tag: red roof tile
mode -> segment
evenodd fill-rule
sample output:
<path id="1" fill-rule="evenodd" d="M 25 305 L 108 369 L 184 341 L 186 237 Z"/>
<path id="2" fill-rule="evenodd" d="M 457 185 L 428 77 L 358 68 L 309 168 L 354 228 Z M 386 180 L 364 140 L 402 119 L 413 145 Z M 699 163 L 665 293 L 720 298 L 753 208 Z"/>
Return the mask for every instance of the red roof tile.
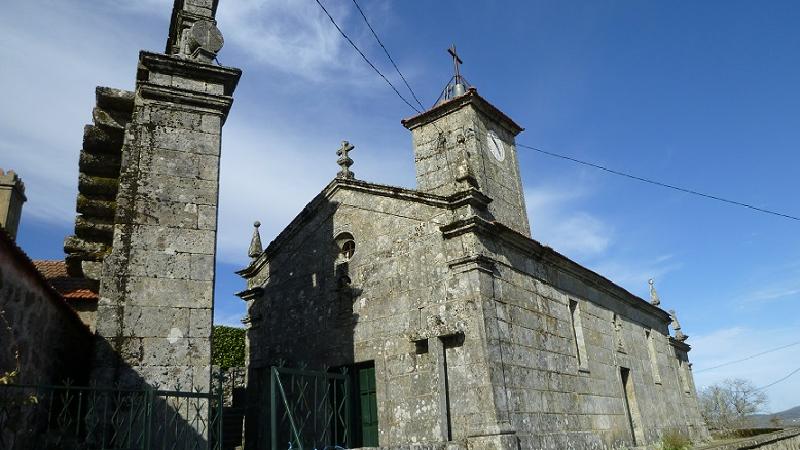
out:
<path id="1" fill-rule="evenodd" d="M 57 291 L 68 301 L 73 300 L 97 300 L 96 283 L 89 279 L 74 277 L 70 277 L 67 272 L 66 263 L 61 260 L 34 260 L 33 262 L 36 268 L 52 286 Z"/>

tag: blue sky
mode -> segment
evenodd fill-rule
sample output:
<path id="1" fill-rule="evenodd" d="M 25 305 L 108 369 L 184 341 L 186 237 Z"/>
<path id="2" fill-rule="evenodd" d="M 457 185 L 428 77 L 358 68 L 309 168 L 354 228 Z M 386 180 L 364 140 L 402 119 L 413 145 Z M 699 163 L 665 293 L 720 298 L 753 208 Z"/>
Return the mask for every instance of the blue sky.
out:
<path id="1" fill-rule="evenodd" d="M 476 2 L 360 0 L 365 11 L 423 103 L 432 104 L 452 71 L 445 49 L 455 41 L 464 61 L 463 73 L 483 95 L 526 128 L 517 141 L 644 176 L 799 216 L 797 169 L 800 164 L 800 60 L 799 4 L 795 2 L 707 1 L 703 2 L 575 1 Z M 654 277 L 665 308 L 677 310 L 690 344 L 698 387 L 729 377 L 746 377 L 761 387 L 800 367 L 800 345 L 718 370 L 701 369 L 800 340 L 800 258 L 799 223 L 631 181 L 520 149 L 522 172 L 534 237 L 646 298 L 648 278 Z M 227 42 L 218 59 L 245 70 L 223 136 L 216 322 L 236 325 L 244 310 L 233 293 L 244 286 L 232 272 L 244 266 L 253 220 L 262 221 L 262 239 L 268 243 L 336 173 L 335 152 L 343 138 L 355 144 L 353 169 L 359 179 L 411 187 L 415 186 L 410 135 L 398 122 L 412 113 L 348 46 L 312 0 L 221 0 L 217 19 Z M 5 5 L 0 21 L 0 84 L 6 88 L 0 110 L 0 167 L 16 169 L 26 181 L 28 193 L 19 241 L 33 258 L 62 258 L 62 240 L 72 229 L 82 126 L 90 121 L 96 84 L 132 89 L 139 49 L 163 51 L 171 6 L 170 0 L 14 1 Z M 402 85 L 349 0 L 324 0 L 333 16 L 398 87 Z M 767 390 L 771 412 L 800 404 L 799 374 Z"/>

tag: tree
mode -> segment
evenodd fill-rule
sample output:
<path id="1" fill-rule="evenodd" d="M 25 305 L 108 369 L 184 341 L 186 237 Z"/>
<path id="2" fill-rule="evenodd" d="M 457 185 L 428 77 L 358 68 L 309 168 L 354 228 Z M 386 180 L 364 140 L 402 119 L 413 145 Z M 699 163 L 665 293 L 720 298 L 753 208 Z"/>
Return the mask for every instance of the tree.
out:
<path id="1" fill-rule="evenodd" d="M 241 367 L 245 366 L 245 342 L 246 330 L 241 328 L 237 328 L 225 326 L 213 326 L 212 353 L 212 364 L 220 367 L 224 370 L 234 367 Z"/>
<path id="2" fill-rule="evenodd" d="M 766 404 L 767 397 L 765 393 L 754 386 L 749 380 L 739 379 L 727 379 L 721 382 L 702 389 L 699 396 L 699 401 L 701 413 L 709 428 L 723 430 L 744 427 L 748 425 L 748 417 L 756 412 Z"/>

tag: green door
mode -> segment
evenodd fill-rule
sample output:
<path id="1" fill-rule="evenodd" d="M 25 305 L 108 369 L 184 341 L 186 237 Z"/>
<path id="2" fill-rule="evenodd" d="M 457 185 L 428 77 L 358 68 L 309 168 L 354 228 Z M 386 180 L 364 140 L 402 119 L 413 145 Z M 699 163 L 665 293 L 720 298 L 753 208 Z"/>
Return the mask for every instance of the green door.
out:
<path id="1" fill-rule="evenodd" d="M 373 365 L 369 367 L 356 367 L 358 379 L 358 388 L 360 403 L 360 414 L 361 444 L 365 447 L 374 447 L 378 446 L 378 425 L 377 402 L 375 382 L 375 369 Z"/>

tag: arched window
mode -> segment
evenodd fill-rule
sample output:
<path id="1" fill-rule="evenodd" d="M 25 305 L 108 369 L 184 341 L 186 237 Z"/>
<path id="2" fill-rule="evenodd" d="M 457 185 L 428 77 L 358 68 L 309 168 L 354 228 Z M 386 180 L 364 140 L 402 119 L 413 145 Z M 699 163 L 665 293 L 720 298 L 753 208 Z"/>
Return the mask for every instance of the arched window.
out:
<path id="1" fill-rule="evenodd" d="M 339 249 L 339 253 L 342 259 L 347 260 L 351 259 L 355 252 L 356 248 L 356 244 L 352 235 L 348 232 L 344 232 L 337 235 L 335 241 Z"/>

